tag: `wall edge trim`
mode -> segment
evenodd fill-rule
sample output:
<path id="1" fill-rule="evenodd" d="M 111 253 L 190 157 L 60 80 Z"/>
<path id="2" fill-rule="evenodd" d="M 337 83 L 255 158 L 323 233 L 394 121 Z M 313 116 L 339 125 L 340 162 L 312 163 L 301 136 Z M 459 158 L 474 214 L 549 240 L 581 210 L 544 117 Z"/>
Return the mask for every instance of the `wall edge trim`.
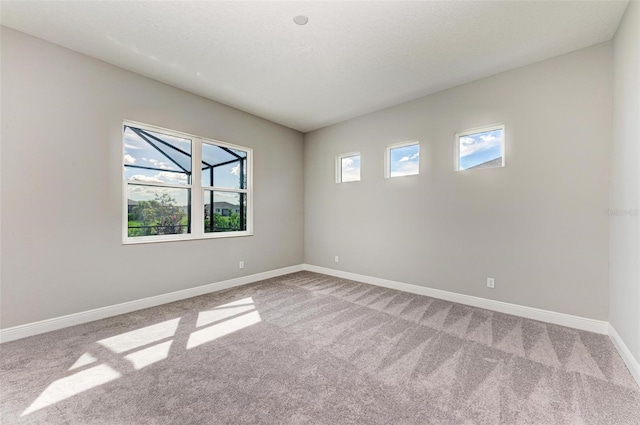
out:
<path id="1" fill-rule="evenodd" d="M 640 387 L 640 363 L 632 354 L 631 350 L 627 346 L 624 341 L 617 332 L 615 328 L 609 323 L 608 329 L 608 333 L 611 340 L 613 344 L 625 363 L 631 374 L 634 378 Z"/>
<path id="2" fill-rule="evenodd" d="M 254 274 L 230 279 L 172 292 L 126 302 L 57 317 L 7 328 L 0 330 L 0 343 L 12 341 L 94 321 L 164 304 L 239 286 L 296 272 L 303 270 L 303 264 L 291 266 Z"/>
<path id="3" fill-rule="evenodd" d="M 343 271 L 308 264 L 304 264 L 304 270 L 388 288 L 458 303 L 521 317 L 592 332 L 607 335 L 609 330 L 609 322 L 593 319 L 525 306 L 447 291 L 374 277 Z"/>

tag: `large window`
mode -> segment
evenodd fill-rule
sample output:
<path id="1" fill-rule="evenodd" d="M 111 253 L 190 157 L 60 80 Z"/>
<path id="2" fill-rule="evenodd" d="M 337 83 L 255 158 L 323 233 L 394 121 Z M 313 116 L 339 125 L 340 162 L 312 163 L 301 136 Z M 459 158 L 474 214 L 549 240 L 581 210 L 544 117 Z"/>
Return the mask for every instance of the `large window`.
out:
<path id="1" fill-rule="evenodd" d="M 251 193 L 252 149 L 137 123 L 125 122 L 123 126 L 123 158 L 124 198 L 123 243 L 133 243 L 251 235 Z"/>
<path id="2" fill-rule="evenodd" d="M 385 167 L 385 178 L 415 175 L 419 174 L 420 150 L 419 142 L 415 141 L 405 142 L 387 146 L 385 158 L 386 162 Z"/>

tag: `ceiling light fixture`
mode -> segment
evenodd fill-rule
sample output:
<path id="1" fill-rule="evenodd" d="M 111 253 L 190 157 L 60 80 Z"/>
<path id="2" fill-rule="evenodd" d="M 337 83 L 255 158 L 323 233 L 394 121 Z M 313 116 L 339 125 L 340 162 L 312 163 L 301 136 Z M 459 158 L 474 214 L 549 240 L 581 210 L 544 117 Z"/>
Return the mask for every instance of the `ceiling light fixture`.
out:
<path id="1" fill-rule="evenodd" d="M 295 15 L 293 19 L 294 23 L 295 23 L 298 25 L 303 25 L 307 24 L 308 20 L 308 17 L 305 15 Z"/>

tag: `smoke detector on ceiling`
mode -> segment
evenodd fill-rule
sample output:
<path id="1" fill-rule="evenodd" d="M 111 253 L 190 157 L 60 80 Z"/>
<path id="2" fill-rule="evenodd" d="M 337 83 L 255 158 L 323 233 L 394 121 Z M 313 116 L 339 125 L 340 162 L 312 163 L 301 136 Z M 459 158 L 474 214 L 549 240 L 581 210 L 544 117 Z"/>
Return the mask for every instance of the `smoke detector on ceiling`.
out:
<path id="1" fill-rule="evenodd" d="M 305 15 L 295 15 L 293 19 L 294 23 L 295 23 L 298 25 L 303 25 L 307 24 L 308 20 L 308 17 Z"/>

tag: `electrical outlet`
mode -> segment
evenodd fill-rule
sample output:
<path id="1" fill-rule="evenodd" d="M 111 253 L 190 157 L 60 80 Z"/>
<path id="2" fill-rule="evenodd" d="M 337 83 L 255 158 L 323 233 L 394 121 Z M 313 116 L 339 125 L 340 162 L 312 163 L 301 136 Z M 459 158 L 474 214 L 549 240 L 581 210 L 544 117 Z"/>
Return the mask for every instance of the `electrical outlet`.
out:
<path id="1" fill-rule="evenodd" d="M 493 278 L 487 278 L 487 287 L 490 288 L 494 288 L 495 286 L 495 279 Z"/>
<path id="2" fill-rule="evenodd" d="M 240 261 L 239 264 L 239 269 L 243 269 L 244 267 L 244 261 Z"/>
<path id="3" fill-rule="evenodd" d="M 339 262 L 339 258 L 336 254 L 335 258 L 335 262 L 338 263 Z"/>

